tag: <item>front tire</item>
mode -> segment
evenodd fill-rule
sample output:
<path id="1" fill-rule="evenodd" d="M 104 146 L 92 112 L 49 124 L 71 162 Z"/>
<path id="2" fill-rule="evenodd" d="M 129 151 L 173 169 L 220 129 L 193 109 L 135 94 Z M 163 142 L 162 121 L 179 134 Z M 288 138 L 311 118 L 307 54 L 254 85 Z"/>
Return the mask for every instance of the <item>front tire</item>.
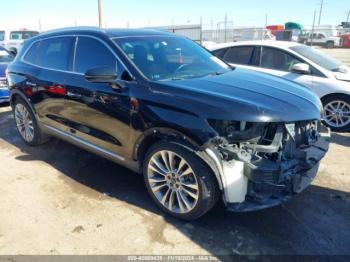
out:
<path id="1" fill-rule="evenodd" d="M 326 43 L 326 48 L 331 49 L 335 47 L 335 45 L 333 41 L 330 41 Z"/>
<path id="2" fill-rule="evenodd" d="M 147 189 L 153 201 L 165 212 L 177 218 L 190 221 L 198 218 L 202 216 L 212 208 L 216 204 L 219 193 L 218 185 L 212 172 L 206 164 L 199 158 L 191 152 L 178 145 L 163 142 L 159 142 L 152 146 L 146 154 L 143 167 L 144 178 Z"/>
<path id="3" fill-rule="evenodd" d="M 44 143 L 49 139 L 41 130 L 36 119 L 34 114 L 32 110 L 27 103 L 21 98 L 17 98 L 15 102 L 13 111 L 17 129 L 23 141 L 27 144 L 31 146 L 36 146 Z"/>
<path id="4" fill-rule="evenodd" d="M 322 100 L 324 107 L 324 121 L 327 126 L 331 128 L 332 131 L 339 132 L 350 131 L 350 96 L 344 95 L 334 95 L 326 98 Z"/>

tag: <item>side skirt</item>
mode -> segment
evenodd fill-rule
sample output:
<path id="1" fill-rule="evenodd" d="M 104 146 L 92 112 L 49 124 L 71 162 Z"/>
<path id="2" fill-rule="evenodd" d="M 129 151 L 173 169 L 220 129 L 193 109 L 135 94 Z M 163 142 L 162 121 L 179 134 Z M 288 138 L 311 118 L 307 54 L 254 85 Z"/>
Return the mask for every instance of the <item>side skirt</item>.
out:
<path id="1" fill-rule="evenodd" d="M 43 132 L 63 140 L 90 152 L 112 161 L 133 171 L 140 174 L 140 170 L 138 161 L 129 160 L 111 151 L 97 146 L 85 140 L 73 135 L 69 133 L 48 125 L 42 124 L 41 127 Z"/>

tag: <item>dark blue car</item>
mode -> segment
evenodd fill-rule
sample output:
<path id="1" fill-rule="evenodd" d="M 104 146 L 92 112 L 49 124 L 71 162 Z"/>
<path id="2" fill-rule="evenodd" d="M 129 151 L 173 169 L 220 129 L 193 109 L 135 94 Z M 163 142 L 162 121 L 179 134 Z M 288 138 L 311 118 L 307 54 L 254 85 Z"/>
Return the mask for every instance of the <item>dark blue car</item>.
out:
<path id="1" fill-rule="evenodd" d="M 9 101 L 9 91 L 5 72 L 7 68 L 8 64 L 12 62 L 14 58 L 14 55 L 12 54 L 4 48 L 2 47 L 0 47 L 0 103 L 7 102 Z"/>

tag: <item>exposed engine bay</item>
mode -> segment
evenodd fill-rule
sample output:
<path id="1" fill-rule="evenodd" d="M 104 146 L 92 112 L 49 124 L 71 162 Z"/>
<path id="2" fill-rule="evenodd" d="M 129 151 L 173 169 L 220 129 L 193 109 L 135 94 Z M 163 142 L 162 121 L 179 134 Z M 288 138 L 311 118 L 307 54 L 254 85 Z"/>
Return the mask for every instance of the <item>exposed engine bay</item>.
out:
<path id="1" fill-rule="evenodd" d="M 247 190 L 240 193 L 245 195 L 230 197 L 230 193 L 226 193 L 226 200 L 229 209 L 236 211 L 247 211 L 260 209 L 276 205 L 288 200 L 294 194 L 300 193 L 309 185 L 316 175 L 320 161 L 328 151 L 330 131 L 317 121 L 303 121 L 292 123 L 251 123 L 231 121 L 209 121 L 210 125 L 221 135 L 209 142 L 219 152 L 223 165 L 223 170 L 228 172 L 224 175 L 229 182 L 225 185 L 230 188 L 224 190 L 237 190 L 238 182 L 244 187 L 246 183 Z M 237 177 L 237 163 L 242 163 L 242 178 Z M 230 165 L 234 169 L 225 168 Z M 232 176 L 236 176 L 233 181 Z"/>

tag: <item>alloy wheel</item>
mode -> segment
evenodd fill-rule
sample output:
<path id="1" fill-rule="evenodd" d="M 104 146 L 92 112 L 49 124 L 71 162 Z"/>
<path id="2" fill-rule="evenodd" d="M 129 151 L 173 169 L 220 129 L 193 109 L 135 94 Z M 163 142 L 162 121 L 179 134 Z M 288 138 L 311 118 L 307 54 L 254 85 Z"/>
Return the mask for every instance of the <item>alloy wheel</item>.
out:
<path id="1" fill-rule="evenodd" d="M 173 152 L 166 150 L 155 152 L 155 154 L 150 158 L 148 165 L 147 174 L 148 182 L 152 192 L 160 204 L 170 211 L 175 213 L 182 214 L 192 211 L 195 207 L 199 199 L 199 185 L 193 170 L 184 158 Z"/>
<path id="2" fill-rule="evenodd" d="M 336 101 L 332 101 L 325 105 L 324 110 L 324 119 L 327 124 L 332 127 L 340 128 L 345 126 L 349 124 L 350 122 L 350 105 L 344 101 L 338 100 Z"/>
<path id="3" fill-rule="evenodd" d="M 17 104 L 15 108 L 15 119 L 18 130 L 24 140 L 29 143 L 33 141 L 34 137 L 34 128 L 33 121 L 31 117 L 29 112 L 25 106 L 21 104 Z"/>

